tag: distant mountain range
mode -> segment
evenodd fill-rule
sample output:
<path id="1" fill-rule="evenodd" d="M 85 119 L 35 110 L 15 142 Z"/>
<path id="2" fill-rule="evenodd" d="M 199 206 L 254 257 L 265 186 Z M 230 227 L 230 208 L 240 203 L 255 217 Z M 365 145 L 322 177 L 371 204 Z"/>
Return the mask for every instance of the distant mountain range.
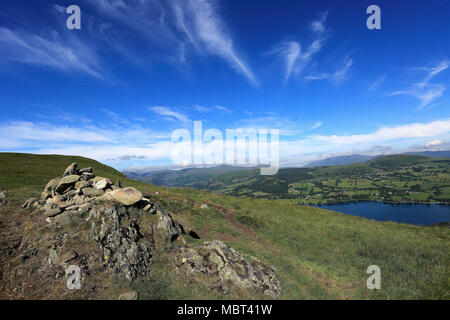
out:
<path id="1" fill-rule="evenodd" d="M 205 181 L 215 176 L 236 171 L 254 170 L 256 167 L 242 167 L 238 166 L 220 165 L 222 166 L 195 168 L 175 169 L 166 169 L 159 171 L 151 171 L 147 172 L 141 169 L 139 171 L 129 170 L 122 171 L 126 176 L 132 179 L 160 186 L 173 187 L 186 186 Z"/>
<path id="2" fill-rule="evenodd" d="M 353 155 L 349 155 L 332 157 L 321 160 L 309 163 L 304 167 L 332 166 L 335 165 L 342 165 L 355 163 L 364 162 L 371 160 L 379 156 L 364 155 L 357 154 Z M 450 151 L 425 151 L 421 152 L 411 152 L 403 153 L 410 155 L 419 155 L 438 158 L 450 158 Z"/>

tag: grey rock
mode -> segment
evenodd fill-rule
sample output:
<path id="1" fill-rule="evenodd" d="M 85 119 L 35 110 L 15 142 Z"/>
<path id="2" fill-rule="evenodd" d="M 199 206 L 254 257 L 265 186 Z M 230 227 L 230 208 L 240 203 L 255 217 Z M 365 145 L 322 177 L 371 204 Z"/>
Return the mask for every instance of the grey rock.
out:
<path id="1" fill-rule="evenodd" d="M 87 181 L 77 181 L 75 185 L 75 189 L 79 190 L 83 188 L 90 187 L 90 183 Z"/>
<path id="2" fill-rule="evenodd" d="M 83 168 L 78 170 L 79 174 L 92 173 L 93 173 L 93 171 L 92 167 L 86 167 L 88 168 Z"/>
<path id="3" fill-rule="evenodd" d="M 171 244 L 175 242 L 185 244 L 185 240 L 183 237 L 183 231 L 178 223 L 162 208 L 158 208 L 156 212 L 158 218 L 158 222 L 156 226 L 156 232 L 155 236 L 161 241 L 163 239 L 166 244 Z"/>
<path id="4" fill-rule="evenodd" d="M 29 198 L 29 199 L 25 201 L 25 202 L 21 207 L 25 209 L 26 208 L 32 208 L 37 206 L 38 202 L 39 201 L 35 198 Z"/>
<path id="5" fill-rule="evenodd" d="M 81 180 L 86 181 L 90 180 L 95 178 L 95 174 L 91 173 L 83 173 L 80 177 Z"/>
<path id="6" fill-rule="evenodd" d="M 121 220 L 126 214 L 127 210 L 123 205 L 115 203 L 109 202 L 98 208 L 103 211 L 100 215 L 102 216 L 101 221 L 92 221 L 91 238 L 98 242 L 103 252 L 103 262 L 113 273 L 122 275 L 130 281 L 140 278 L 147 277 L 150 273 L 153 261 L 152 246 L 148 239 L 142 236 L 139 231 L 139 227 L 136 223 L 132 222 L 126 228 L 122 226 Z M 91 209 L 92 219 L 94 214 L 98 214 Z"/>
<path id="7" fill-rule="evenodd" d="M 51 180 L 47 183 L 47 184 L 44 189 L 44 192 L 46 192 L 51 194 L 55 189 L 59 183 L 61 179 L 62 178 L 55 178 Z"/>
<path id="8" fill-rule="evenodd" d="M 129 291 L 124 293 L 119 296 L 119 300 L 138 300 L 139 295 L 138 294 L 136 291 Z"/>
<path id="9" fill-rule="evenodd" d="M 58 260 L 58 253 L 57 249 L 55 245 L 54 245 L 50 248 L 49 253 L 48 263 L 51 265 L 53 265 L 57 264 Z"/>
<path id="10" fill-rule="evenodd" d="M 71 175 L 78 175 L 77 164 L 78 163 L 72 163 L 72 164 L 68 166 L 64 172 L 63 177 L 65 177 Z"/>
<path id="11" fill-rule="evenodd" d="M 99 180 L 99 181 L 95 183 L 94 187 L 99 190 L 103 190 L 109 187 L 110 185 L 106 179 L 103 179 Z"/>
<path id="12" fill-rule="evenodd" d="M 76 194 L 72 200 L 75 206 L 76 205 L 81 205 L 85 203 L 84 196 L 77 195 Z"/>
<path id="13" fill-rule="evenodd" d="M 102 196 L 104 194 L 103 190 L 99 190 L 94 188 L 83 188 L 82 191 L 83 194 L 89 197 L 93 197 Z"/>
<path id="14" fill-rule="evenodd" d="M 45 211 L 45 212 L 46 217 L 50 217 L 48 218 L 54 217 L 62 213 L 62 210 L 61 209 L 57 207 L 57 208 L 50 209 Z"/>
<path id="15" fill-rule="evenodd" d="M 178 269 L 187 274 L 194 275 L 198 273 L 202 273 L 209 276 L 214 284 L 213 289 L 217 289 L 224 292 L 228 292 L 234 289 L 229 284 L 238 288 L 255 290 L 272 298 L 280 298 L 282 290 L 280 283 L 273 268 L 265 265 L 257 259 L 250 257 L 251 261 L 250 263 L 241 255 L 232 248 L 219 241 L 209 241 L 200 246 L 194 247 L 180 247 L 178 253 L 175 257 L 175 263 Z"/>
<path id="16" fill-rule="evenodd" d="M 132 187 L 127 187 L 127 188 L 115 190 L 111 192 L 111 195 L 113 199 L 125 205 L 132 205 L 136 203 L 141 200 L 142 196 L 141 192 Z"/>
<path id="17" fill-rule="evenodd" d="M 54 218 L 54 221 L 57 225 L 64 226 L 71 224 L 73 221 L 73 212 L 71 211 L 64 211 L 64 212 L 58 215 Z"/>
<path id="18" fill-rule="evenodd" d="M 75 184 L 80 178 L 78 175 L 67 175 L 60 180 L 56 188 L 55 187 L 55 192 L 62 194 L 68 191 L 72 188 L 73 188 Z"/>

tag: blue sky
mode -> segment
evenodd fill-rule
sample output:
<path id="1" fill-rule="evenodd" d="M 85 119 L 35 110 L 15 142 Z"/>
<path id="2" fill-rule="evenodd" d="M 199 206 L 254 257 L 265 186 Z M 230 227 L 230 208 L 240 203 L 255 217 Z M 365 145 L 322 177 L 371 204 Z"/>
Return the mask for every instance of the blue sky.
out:
<path id="1" fill-rule="evenodd" d="M 70 154 L 87 156 L 120 168 L 170 164 L 171 132 L 182 127 L 193 131 L 193 120 L 202 121 L 204 128 L 267 128 L 280 129 L 280 159 L 283 166 L 301 165 L 310 161 L 336 155 L 354 153 L 377 154 L 419 150 L 450 150 L 450 95 L 447 89 L 450 78 L 450 2 L 445 0 L 421 1 L 365 1 L 361 0 L 317 1 L 260 0 L 256 1 L 159 0 L 31 1 L 1 1 L 0 11 L 0 151 Z M 76 3 L 81 9 L 81 30 L 67 30 L 65 8 Z M 381 8 L 381 30 L 366 29 L 366 8 L 374 3 Z"/>

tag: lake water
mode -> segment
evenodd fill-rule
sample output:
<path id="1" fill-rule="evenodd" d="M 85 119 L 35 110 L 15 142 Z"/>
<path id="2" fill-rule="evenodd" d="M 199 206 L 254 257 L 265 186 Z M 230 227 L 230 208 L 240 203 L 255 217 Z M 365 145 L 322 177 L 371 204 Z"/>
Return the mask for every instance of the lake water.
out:
<path id="1" fill-rule="evenodd" d="M 380 221 L 392 221 L 402 223 L 421 225 L 431 225 L 440 222 L 450 222 L 450 205 L 430 204 L 432 205 L 418 204 L 388 204 L 380 202 L 351 202 L 349 203 L 344 203 L 324 205 L 320 205 L 319 207 L 330 210 L 347 214 L 354 215 Z"/>

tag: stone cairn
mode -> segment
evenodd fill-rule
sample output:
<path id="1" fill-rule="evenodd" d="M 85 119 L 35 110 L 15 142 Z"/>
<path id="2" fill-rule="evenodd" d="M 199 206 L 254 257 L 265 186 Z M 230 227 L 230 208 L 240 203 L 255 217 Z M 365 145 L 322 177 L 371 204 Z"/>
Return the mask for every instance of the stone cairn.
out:
<path id="1" fill-rule="evenodd" d="M 153 259 L 158 247 L 170 251 L 174 268 L 177 272 L 195 277 L 195 273 L 201 273 L 209 276 L 212 289 L 227 293 L 232 289 L 230 285 L 246 289 L 250 289 L 273 298 L 278 298 L 281 294 L 281 287 L 273 268 L 266 266 L 255 258 L 246 259 L 233 249 L 219 241 L 208 241 L 196 246 L 187 245 L 184 237 L 189 236 L 198 239 L 198 235 L 193 231 L 185 228 L 160 206 L 143 196 L 141 192 L 132 187 L 123 187 L 120 179 L 115 184 L 108 178 L 95 176 L 91 168 L 78 169 L 74 162 L 64 172 L 63 176 L 50 180 L 43 190 L 40 199 L 30 198 L 23 204 L 22 208 L 34 208 L 41 211 L 49 227 L 70 229 L 84 223 L 90 223 L 89 239 L 97 243 L 101 253 L 100 261 L 115 274 L 123 276 L 130 281 L 140 278 L 145 278 L 150 275 Z M 63 246 L 69 235 L 65 234 L 49 249 L 49 264 L 66 267 L 69 263 L 78 257 L 78 253 Z M 140 226 L 130 218 L 130 213 L 145 214 L 157 216 L 145 229 L 149 231 L 142 235 Z"/>

